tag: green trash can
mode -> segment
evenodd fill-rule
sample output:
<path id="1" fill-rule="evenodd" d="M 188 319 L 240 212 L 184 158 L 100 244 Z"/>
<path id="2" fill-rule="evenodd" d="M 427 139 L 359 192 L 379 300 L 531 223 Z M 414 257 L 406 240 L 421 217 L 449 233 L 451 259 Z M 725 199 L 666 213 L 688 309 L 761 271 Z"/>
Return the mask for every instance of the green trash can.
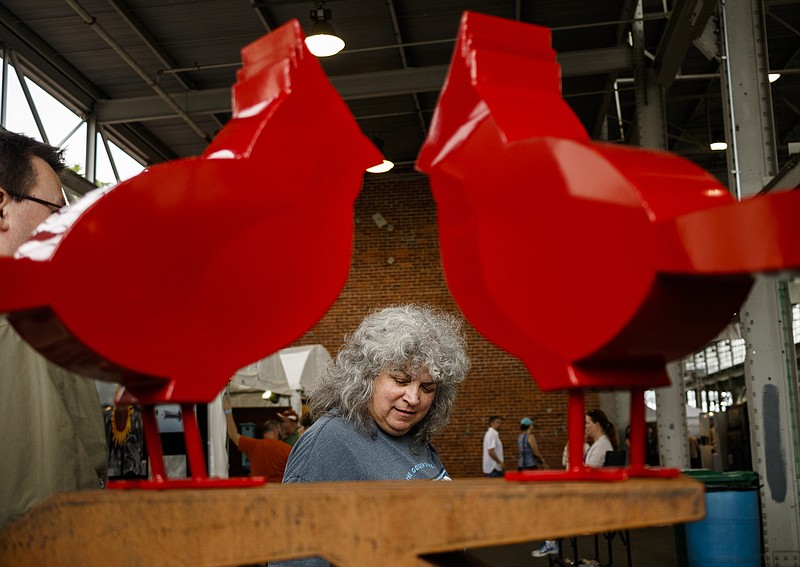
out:
<path id="1" fill-rule="evenodd" d="M 761 567 L 761 539 L 760 516 L 758 501 L 758 474 L 752 471 L 740 471 L 720 472 L 701 469 L 684 471 L 685 474 L 703 482 L 706 488 L 706 516 L 703 520 L 685 524 L 685 539 L 676 528 L 676 543 L 680 563 L 689 567 Z M 686 562 L 680 562 L 681 554 L 685 553 Z"/>

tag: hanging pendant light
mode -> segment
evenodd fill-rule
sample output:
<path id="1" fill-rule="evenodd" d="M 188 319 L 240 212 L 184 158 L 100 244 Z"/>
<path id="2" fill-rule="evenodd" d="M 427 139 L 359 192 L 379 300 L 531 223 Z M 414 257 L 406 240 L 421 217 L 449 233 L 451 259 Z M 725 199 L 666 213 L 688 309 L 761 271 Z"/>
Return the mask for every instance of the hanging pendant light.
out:
<path id="1" fill-rule="evenodd" d="M 330 9 L 324 8 L 324 1 L 317 1 L 316 8 L 310 11 L 310 16 L 313 22 L 314 22 L 305 40 L 306 45 L 311 53 L 318 57 L 328 57 L 340 52 L 345 47 L 345 42 L 336 33 L 329 21 L 332 17 L 332 13 Z"/>
<path id="2" fill-rule="evenodd" d="M 384 157 L 381 163 L 372 166 L 366 169 L 367 172 L 372 173 L 385 173 L 389 171 L 394 167 L 394 163 Z M 373 143 L 382 154 L 383 152 L 383 140 L 379 133 L 373 133 L 372 138 Z"/>

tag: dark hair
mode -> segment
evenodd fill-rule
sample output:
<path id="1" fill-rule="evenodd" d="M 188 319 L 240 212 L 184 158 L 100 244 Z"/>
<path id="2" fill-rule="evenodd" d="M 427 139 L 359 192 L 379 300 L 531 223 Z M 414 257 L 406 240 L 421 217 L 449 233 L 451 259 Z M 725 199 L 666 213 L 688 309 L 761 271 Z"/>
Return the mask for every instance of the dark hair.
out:
<path id="1" fill-rule="evenodd" d="M 598 423 L 610 442 L 614 450 L 619 449 L 619 439 L 617 431 L 614 425 L 603 411 L 599 409 L 593 409 L 586 412 L 586 414 L 594 423 Z"/>
<path id="2" fill-rule="evenodd" d="M 63 151 L 24 135 L 18 134 L 0 129 L 0 187 L 4 188 L 14 200 L 19 201 L 29 194 L 30 189 L 36 182 L 36 171 L 33 166 L 32 157 L 38 157 L 43 160 L 59 175 L 65 167 L 63 159 Z"/>
<path id="3" fill-rule="evenodd" d="M 489 416 L 488 421 L 488 422 L 490 426 L 492 422 L 496 420 L 501 420 L 502 418 L 501 416 L 497 415 L 496 415 Z"/>
<path id="4" fill-rule="evenodd" d="M 257 427 L 255 432 L 258 439 L 263 438 L 264 433 L 268 432 L 273 431 L 279 434 L 280 432 L 280 423 L 276 420 L 272 419 L 266 421 L 262 424 Z"/>

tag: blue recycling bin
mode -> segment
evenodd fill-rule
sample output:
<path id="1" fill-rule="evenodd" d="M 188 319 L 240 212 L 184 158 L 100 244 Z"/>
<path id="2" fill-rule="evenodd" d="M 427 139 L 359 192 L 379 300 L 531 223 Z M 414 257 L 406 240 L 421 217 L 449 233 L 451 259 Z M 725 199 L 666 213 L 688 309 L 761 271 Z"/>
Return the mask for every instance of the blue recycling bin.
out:
<path id="1" fill-rule="evenodd" d="M 706 518 L 700 521 L 685 524 L 687 554 L 689 567 L 761 567 L 761 534 L 757 484 L 757 473 L 750 471 L 738 471 L 722 473 L 705 470 L 685 471 L 688 475 L 704 482 L 706 489 L 705 501 L 706 507 Z"/>

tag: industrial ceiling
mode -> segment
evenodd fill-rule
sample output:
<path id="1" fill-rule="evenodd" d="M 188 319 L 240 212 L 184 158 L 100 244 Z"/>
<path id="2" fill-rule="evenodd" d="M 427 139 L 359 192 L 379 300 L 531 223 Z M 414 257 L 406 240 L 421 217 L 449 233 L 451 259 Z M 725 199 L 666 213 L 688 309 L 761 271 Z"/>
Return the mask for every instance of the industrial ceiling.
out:
<path id="1" fill-rule="evenodd" d="M 658 73 L 666 92 L 666 129 L 669 150 L 687 157 L 727 182 L 725 152 L 712 152 L 707 144 L 724 131 L 719 57 L 713 54 L 718 21 L 716 0 L 643 0 L 639 14 L 633 0 L 327 0 L 334 28 L 347 43 L 343 52 L 320 61 L 333 84 L 347 102 L 365 134 L 383 139 L 383 152 L 402 168 L 411 168 L 424 139 L 451 55 L 461 14 L 468 10 L 550 27 L 562 67 L 564 96 L 593 138 L 635 144 L 634 51 L 629 42 L 634 25 L 643 29 L 645 66 Z M 234 81 L 242 47 L 295 17 L 307 32 L 313 24 L 308 14 L 320 2 L 281 0 L 1 0 L 0 5 L 0 43 L 14 51 L 25 70 L 81 116 L 92 116 L 109 137 L 147 164 L 199 154 L 230 117 L 230 88 Z M 800 0 L 764 0 L 769 69 L 783 76 L 770 86 L 780 167 L 790 162 L 789 144 L 800 142 Z"/>

